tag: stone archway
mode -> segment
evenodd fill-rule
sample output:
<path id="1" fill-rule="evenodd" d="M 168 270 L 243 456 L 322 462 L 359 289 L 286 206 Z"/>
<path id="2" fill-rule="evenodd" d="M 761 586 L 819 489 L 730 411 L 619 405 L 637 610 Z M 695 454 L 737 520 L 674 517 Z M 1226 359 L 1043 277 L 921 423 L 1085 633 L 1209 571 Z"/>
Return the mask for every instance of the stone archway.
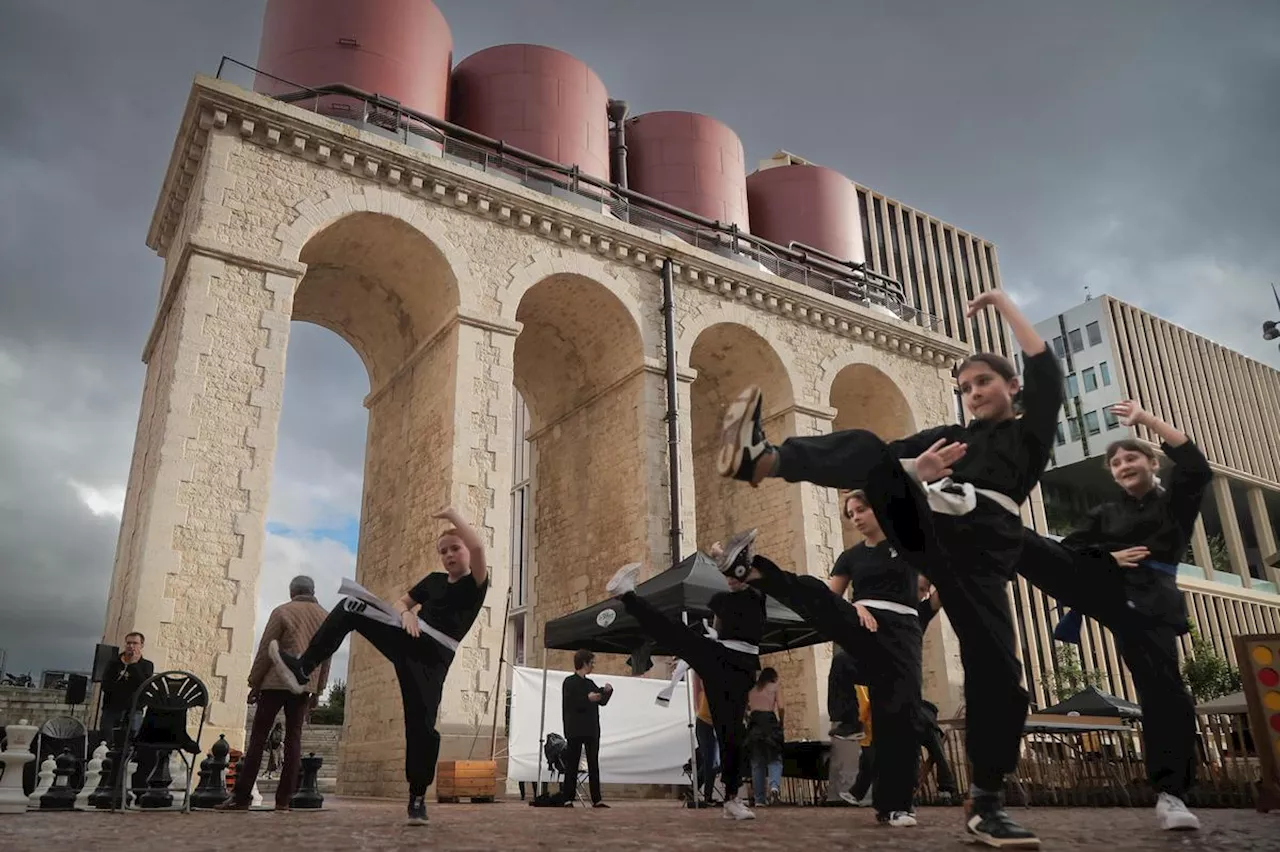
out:
<path id="1" fill-rule="evenodd" d="M 513 384 L 528 407 L 532 481 L 532 598 L 535 609 L 533 646 L 541 650 L 544 622 L 599 600 L 614 569 L 627 562 L 648 560 L 650 505 L 646 483 L 648 432 L 645 401 L 662 378 L 646 369 L 639 319 L 609 287 L 580 273 L 556 273 L 543 278 L 522 293 L 515 316 L 522 328 L 515 342 Z M 548 664 L 554 669 L 572 669 L 568 652 L 552 652 Z M 618 665 L 620 661 L 600 659 L 601 669 Z"/>
<path id="2" fill-rule="evenodd" d="M 836 413 L 831 430 L 860 429 L 871 431 L 886 441 L 899 439 L 917 431 L 915 420 L 909 401 L 894 380 L 877 367 L 864 363 L 851 363 L 839 370 L 831 384 L 829 403 Z M 841 510 L 840 518 L 844 547 L 849 548 L 861 538 Z M 840 505 L 843 511 L 843 494 Z"/>

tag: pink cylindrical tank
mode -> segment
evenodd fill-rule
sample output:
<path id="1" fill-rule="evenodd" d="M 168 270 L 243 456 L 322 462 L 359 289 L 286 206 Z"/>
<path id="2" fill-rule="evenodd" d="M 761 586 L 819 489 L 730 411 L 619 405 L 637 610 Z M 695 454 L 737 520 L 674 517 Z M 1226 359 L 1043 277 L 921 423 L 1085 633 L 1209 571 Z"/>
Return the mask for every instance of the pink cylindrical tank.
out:
<path id="1" fill-rule="evenodd" d="M 609 180 L 609 135 L 607 117 L 608 94 L 601 79 L 581 61 L 562 51 L 540 45 L 510 44 L 486 48 L 460 61 L 453 72 L 450 99 L 450 122 L 562 164 L 578 166 L 583 173 L 604 180 Z"/>
<path id="2" fill-rule="evenodd" d="M 856 188 L 847 177 L 829 168 L 811 165 L 787 165 L 760 170 L 746 177 L 746 188 L 753 234 L 784 246 L 796 241 L 846 261 L 863 262 L 864 254 Z"/>
<path id="3" fill-rule="evenodd" d="M 628 182 L 631 189 L 706 218 L 736 225 L 749 232 L 749 221 L 744 149 L 740 139 L 728 126 L 709 116 L 690 112 L 662 111 L 643 114 L 628 120 L 625 125 Z"/>
<path id="4" fill-rule="evenodd" d="M 311 87 L 339 83 L 398 100 L 403 106 L 440 118 L 446 117 L 453 38 L 444 16 L 429 0 L 267 0 L 257 64 L 259 72 L 254 88 L 261 93 L 278 94 L 297 89 L 288 83 Z M 318 110 L 335 115 L 358 108 L 351 99 L 328 98 Z M 272 80 L 266 73 L 287 82 Z"/>

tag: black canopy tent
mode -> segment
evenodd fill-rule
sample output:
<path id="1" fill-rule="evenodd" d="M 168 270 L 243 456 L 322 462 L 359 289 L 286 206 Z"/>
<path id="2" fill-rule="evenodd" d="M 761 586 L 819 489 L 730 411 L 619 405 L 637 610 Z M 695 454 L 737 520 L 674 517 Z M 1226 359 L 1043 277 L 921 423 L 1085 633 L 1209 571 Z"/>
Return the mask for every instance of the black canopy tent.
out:
<path id="1" fill-rule="evenodd" d="M 631 654 L 651 640 L 616 599 L 610 599 L 547 622 L 544 633 L 544 646 L 549 649 L 562 650 L 588 649 L 598 653 Z M 711 616 L 709 602 L 713 595 L 727 590 L 726 580 L 709 557 L 698 551 L 677 565 L 638 585 L 635 593 L 666 614 L 689 623 Z M 770 597 L 767 601 L 765 634 L 761 646 L 761 654 L 804 647 L 826 641 L 795 613 Z M 673 651 L 655 644 L 650 653 L 657 655 L 671 655 Z"/>
<path id="2" fill-rule="evenodd" d="M 539 737 L 539 785 L 541 781 L 542 749 L 545 737 L 547 669 L 546 651 L 587 649 L 597 653 L 636 654 L 644 647 L 652 655 L 674 655 L 673 650 L 652 641 L 616 599 L 610 599 L 547 622 L 544 630 L 542 706 Z M 636 586 L 636 594 L 669 616 L 688 624 L 712 616 L 709 603 L 713 595 L 727 590 L 727 583 L 711 558 L 700 552 L 696 552 L 677 565 Z M 800 648 L 826 641 L 794 612 L 772 598 L 766 598 L 766 630 L 759 648 L 762 654 Z M 694 737 L 692 690 L 687 693 L 686 707 L 689 728 L 691 767 L 696 767 L 696 743 Z"/>
<path id="3" fill-rule="evenodd" d="M 1121 698 L 1102 691 L 1093 686 L 1089 686 L 1074 695 L 1052 706 L 1039 711 L 1035 715 L 1068 715 L 1074 713 L 1083 716 L 1108 717 L 1124 719 L 1141 719 L 1143 714 L 1140 706 Z"/>

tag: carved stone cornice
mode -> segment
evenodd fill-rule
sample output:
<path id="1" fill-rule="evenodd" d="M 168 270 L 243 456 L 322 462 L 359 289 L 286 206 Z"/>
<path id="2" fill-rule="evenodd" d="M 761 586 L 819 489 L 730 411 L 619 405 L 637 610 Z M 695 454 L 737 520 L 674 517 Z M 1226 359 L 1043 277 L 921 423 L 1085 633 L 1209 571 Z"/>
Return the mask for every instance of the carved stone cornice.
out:
<path id="1" fill-rule="evenodd" d="M 447 160 L 211 77 L 196 77 L 148 237 L 148 246 L 165 255 L 178 227 L 211 132 L 235 132 L 247 142 L 287 153 L 320 166 L 348 172 L 369 182 L 536 235 L 562 246 L 569 246 L 650 271 L 659 271 L 669 257 L 679 281 L 728 299 L 937 367 L 949 367 L 969 353 L 968 347 L 944 335 L 888 317 L 823 292 L 735 262 L 671 236 L 662 235 Z"/>

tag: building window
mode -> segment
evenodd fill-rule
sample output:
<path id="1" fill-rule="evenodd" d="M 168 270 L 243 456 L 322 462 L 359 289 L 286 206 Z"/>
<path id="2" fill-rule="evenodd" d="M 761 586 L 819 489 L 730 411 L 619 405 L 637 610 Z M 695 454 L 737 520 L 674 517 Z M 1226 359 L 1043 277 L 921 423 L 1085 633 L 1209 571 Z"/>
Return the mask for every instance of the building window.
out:
<path id="1" fill-rule="evenodd" d="M 1097 411 L 1092 411 L 1084 414 L 1084 421 L 1087 432 L 1091 435 L 1096 435 L 1100 433 L 1101 429 L 1099 425 L 1099 420 Z"/>
<path id="2" fill-rule="evenodd" d="M 1067 422 L 1069 430 L 1070 438 L 1073 442 L 1080 440 L 1080 436 L 1079 421 L 1075 418 L 1067 418 Z"/>
<path id="3" fill-rule="evenodd" d="M 1064 339 L 1060 336 L 1055 336 L 1053 339 L 1052 344 L 1055 355 L 1060 359 L 1065 358 Z"/>
<path id="4" fill-rule="evenodd" d="M 1093 368 L 1087 368 L 1082 371 L 1083 384 L 1085 392 L 1094 391 L 1098 389 L 1098 385 L 1096 373 Z"/>
<path id="5" fill-rule="evenodd" d="M 1103 409 L 1103 415 L 1105 424 L 1108 431 L 1119 427 L 1120 425 L 1118 418 L 1114 413 L 1110 407 Z"/>
<path id="6" fill-rule="evenodd" d="M 1016 353 L 1014 354 L 1015 368 L 1017 373 L 1021 376 L 1022 370 L 1022 365 L 1020 357 L 1020 354 Z"/>
<path id="7" fill-rule="evenodd" d="M 1071 351 L 1076 354 L 1084 350 L 1084 346 L 1083 339 L 1080 328 L 1069 331 L 1068 335 Z"/>
<path id="8" fill-rule="evenodd" d="M 1066 376 L 1066 391 L 1068 398 L 1073 398 L 1080 395 L 1077 375 L 1073 373 Z"/>
<path id="9" fill-rule="evenodd" d="M 1092 346 L 1100 344 L 1102 339 L 1099 322 L 1091 322 L 1086 325 L 1086 333 L 1089 345 Z"/>
<path id="10" fill-rule="evenodd" d="M 1107 362 L 1104 361 L 1099 364 L 1099 370 L 1101 377 L 1102 385 L 1105 387 L 1111 385 L 1111 379 Z"/>
<path id="11" fill-rule="evenodd" d="M 515 393 L 513 417 L 513 445 L 515 449 L 512 472 L 510 549 L 512 593 L 512 609 L 518 610 L 528 605 L 529 589 L 530 537 L 532 516 L 531 489 L 531 445 L 525 438 L 529 422 L 529 412 L 519 393 Z"/>
<path id="12" fill-rule="evenodd" d="M 1065 437 L 1063 424 L 1060 421 L 1056 426 L 1056 443 L 1059 447 L 1065 443 Z"/>

